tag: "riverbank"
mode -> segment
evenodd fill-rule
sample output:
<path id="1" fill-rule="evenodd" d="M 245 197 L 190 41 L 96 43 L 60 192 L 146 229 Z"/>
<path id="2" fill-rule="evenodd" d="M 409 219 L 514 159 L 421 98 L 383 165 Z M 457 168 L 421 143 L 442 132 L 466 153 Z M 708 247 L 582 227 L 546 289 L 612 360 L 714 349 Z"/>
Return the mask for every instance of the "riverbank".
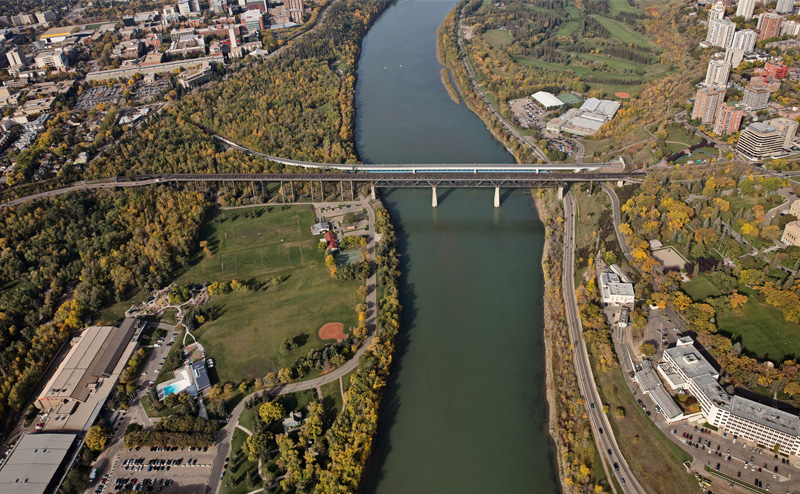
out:
<path id="1" fill-rule="evenodd" d="M 460 55 L 460 50 L 458 44 L 458 31 L 457 18 L 458 6 L 449 12 L 437 31 L 437 57 L 440 63 L 450 71 L 456 89 L 461 95 L 467 107 L 483 121 L 490 132 L 515 158 L 518 163 L 527 162 L 536 162 L 538 158 L 532 154 L 531 148 L 506 131 L 476 94 Z"/>
<path id="2" fill-rule="evenodd" d="M 441 80 L 443 85 L 447 91 L 452 101 L 457 104 L 460 104 L 460 98 L 458 93 L 451 80 L 449 69 L 443 68 L 440 72 Z"/>
<path id="3" fill-rule="evenodd" d="M 554 191 L 543 189 L 533 189 L 532 194 L 541 220 L 545 226 L 545 238 L 542 263 L 545 290 L 544 297 L 544 338 L 547 363 L 547 396 L 549 407 L 550 433 L 556 445 L 560 479 L 563 492 L 567 493 L 580 492 L 584 486 L 600 485 L 606 490 L 610 490 L 602 465 L 598 458 L 588 419 L 579 390 L 573 362 L 573 354 L 566 323 L 561 286 L 564 233 L 563 208 Z"/>

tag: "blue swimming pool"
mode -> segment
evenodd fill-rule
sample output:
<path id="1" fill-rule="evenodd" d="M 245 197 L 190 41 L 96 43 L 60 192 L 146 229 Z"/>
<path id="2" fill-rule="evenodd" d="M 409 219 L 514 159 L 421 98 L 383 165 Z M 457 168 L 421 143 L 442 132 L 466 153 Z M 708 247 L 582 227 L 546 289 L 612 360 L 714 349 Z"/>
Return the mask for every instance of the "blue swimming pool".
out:
<path id="1" fill-rule="evenodd" d="M 171 394 L 176 394 L 180 393 L 183 389 L 182 383 L 173 383 L 163 388 L 163 396 L 165 397 Z"/>

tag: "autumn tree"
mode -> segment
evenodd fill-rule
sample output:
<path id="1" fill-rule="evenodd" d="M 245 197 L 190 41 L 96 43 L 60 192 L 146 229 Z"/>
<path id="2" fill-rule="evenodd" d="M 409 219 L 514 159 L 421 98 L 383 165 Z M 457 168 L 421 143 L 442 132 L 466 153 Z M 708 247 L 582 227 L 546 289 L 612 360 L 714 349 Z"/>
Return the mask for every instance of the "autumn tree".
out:
<path id="1" fill-rule="evenodd" d="M 259 416 L 265 423 L 269 425 L 283 418 L 285 414 L 283 407 L 280 403 L 276 402 L 266 402 L 259 407 Z"/>
<path id="2" fill-rule="evenodd" d="M 84 442 L 87 448 L 92 451 L 101 451 L 105 449 L 108 439 L 108 434 L 105 428 L 99 424 L 91 426 L 84 439 Z"/>

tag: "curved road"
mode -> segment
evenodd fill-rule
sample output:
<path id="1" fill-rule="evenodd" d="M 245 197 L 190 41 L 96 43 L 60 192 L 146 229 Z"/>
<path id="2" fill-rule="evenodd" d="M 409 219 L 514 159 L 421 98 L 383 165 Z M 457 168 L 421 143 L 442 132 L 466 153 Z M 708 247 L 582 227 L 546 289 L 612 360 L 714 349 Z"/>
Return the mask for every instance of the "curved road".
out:
<path id="1" fill-rule="evenodd" d="M 615 465 L 614 474 L 620 483 L 623 494 L 638 494 L 644 492 L 633 474 L 619 449 L 608 419 L 603 411 L 603 406 L 595 384 L 585 344 L 582 337 L 582 327 L 578 311 L 574 282 L 574 268 L 575 204 L 571 194 L 567 193 L 564 197 L 565 228 L 563 270 L 562 279 L 566 316 L 571 341 L 575 350 L 574 359 L 579 388 L 585 403 L 590 404 L 586 409 L 599 452 L 609 465 Z"/>

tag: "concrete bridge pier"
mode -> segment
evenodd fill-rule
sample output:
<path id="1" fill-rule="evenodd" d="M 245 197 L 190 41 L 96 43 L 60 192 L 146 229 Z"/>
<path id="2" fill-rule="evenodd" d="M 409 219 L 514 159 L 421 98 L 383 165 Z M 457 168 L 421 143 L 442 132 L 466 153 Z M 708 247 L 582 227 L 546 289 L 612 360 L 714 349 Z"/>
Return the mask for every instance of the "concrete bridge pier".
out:
<path id="1" fill-rule="evenodd" d="M 432 207 L 434 208 L 438 207 L 438 200 L 436 186 L 432 186 Z"/>
<path id="2" fill-rule="evenodd" d="M 500 205 L 500 187 L 495 187 L 494 202 L 494 207 L 499 209 Z"/>
<path id="3" fill-rule="evenodd" d="M 371 184 L 371 197 L 372 201 L 375 201 L 377 199 L 376 196 L 375 185 L 373 184 L 375 183 Z"/>
<path id="4" fill-rule="evenodd" d="M 564 196 L 566 192 L 566 187 L 562 186 L 560 188 L 559 186 L 557 197 L 558 200 L 563 200 Z"/>

